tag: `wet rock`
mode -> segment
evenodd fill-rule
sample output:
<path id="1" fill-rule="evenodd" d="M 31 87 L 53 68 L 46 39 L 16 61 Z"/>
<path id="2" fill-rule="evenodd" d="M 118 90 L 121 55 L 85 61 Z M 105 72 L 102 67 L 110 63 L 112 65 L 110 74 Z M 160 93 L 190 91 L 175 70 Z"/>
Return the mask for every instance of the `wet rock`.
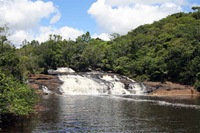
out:
<path id="1" fill-rule="evenodd" d="M 29 86 L 37 90 L 37 91 L 41 91 L 42 93 L 42 86 L 46 86 L 49 90 L 55 93 L 60 94 L 60 89 L 59 91 L 60 86 L 62 83 L 62 81 L 60 81 L 57 75 L 53 75 L 37 74 L 31 74 L 30 76 L 29 74 L 28 81 Z"/>

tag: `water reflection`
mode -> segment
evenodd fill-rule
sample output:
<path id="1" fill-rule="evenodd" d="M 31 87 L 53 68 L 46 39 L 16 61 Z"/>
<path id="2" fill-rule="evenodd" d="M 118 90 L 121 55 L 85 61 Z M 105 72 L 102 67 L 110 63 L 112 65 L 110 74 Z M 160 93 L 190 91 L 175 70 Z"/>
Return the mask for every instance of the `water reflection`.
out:
<path id="1" fill-rule="evenodd" d="M 35 117 L 23 122 L 27 124 L 17 125 L 13 128 L 6 131 L 7 132 L 14 132 L 27 133 L 29 132 L 38 133 L 51 132 L 49 133 L 82 132 L 148 132 L 179 132 L 194 133 L 200 131 L 200 108 L 193 108 L 193 106 L 200 107 L 200 99 L 192 97 L 157 97 L 135 96 L 83 96 L 44 96 L 42 104 L 48 108 L 48 109 L 41 112 Z M 158 101 L 169 103 L 172 105 L 161 105 Z M 172 106 L 175 105 L 180 105 L 178 104 L 186 106 Z"/>

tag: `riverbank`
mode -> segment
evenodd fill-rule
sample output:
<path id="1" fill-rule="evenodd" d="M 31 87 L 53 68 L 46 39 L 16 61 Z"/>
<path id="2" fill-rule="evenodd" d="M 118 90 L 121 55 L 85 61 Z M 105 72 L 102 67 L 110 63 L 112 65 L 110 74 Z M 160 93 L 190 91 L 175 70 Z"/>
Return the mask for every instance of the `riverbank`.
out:
<path id="1" fill-rule="evenodd" d="M 153 90 L 150 94 L 150 95 L 155 96 L 170 96 L 185 95 L 200 96 L 200 92 L 196 91 L 193 86 L 183 85 L 175 83 L 169 82 L 162 83 L 160 82 L 144 82 L 145 85 L 149 87 Z"/>

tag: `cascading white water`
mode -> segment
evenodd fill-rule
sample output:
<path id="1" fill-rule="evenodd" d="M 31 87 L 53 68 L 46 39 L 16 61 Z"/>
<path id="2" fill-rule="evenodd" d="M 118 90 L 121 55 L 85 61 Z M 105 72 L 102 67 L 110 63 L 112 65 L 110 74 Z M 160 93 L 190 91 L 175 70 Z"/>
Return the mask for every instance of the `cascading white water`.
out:
<path id="1" fill-rule="evenodd" d="M 143 94 L 146 89 L 146 88 L 142 83 L 136 82 L 138 83 L 134 82 L 136 83 L 129 84 L 129 86 L 128 90 L 137 95 L 139 95 Z"/>
<path id="2" fill-rule="evenodd" d="M 66 94 L 99 94 L 103 93 L 104 88 L 105 86 L 100 84 L 93 80 L 86 77 L 83 77 L 79 75 L 63 75 L 58 77 L 61 79 L 59 80 L 63 81 L 63 85 L 61 87 L 62 92 Z"/>
<path id="3" fill-rule="evenodd" d="M 124 84 L 120 82 L 113 82 L 113 86 L 114 85 L 108 92 L 108 94 L 118 95 L 125 94 L 130 94 L 130 92 L 126 90 Z"/>
<path id="4" fill-rule="evenodd" d="M 84 73 L 80 74 L 60 75 L 59 78 L 63 83 L 60 89 L 63 94 L 68 94 L 70 95 L 83 94 L 93 95 L 106 94 L 120 95 L 125 94 L 136 94 L 138 95 L 143 94 L 145 87 L 141 84 L 127 78 L 130 83 L 129 84 L 128 88 L 126 88 L 124 83 L 123 82 L 122 83 L 120 78 L 113 74 L 112 75 L 104 74 L 99 74 L 87 73 L 83 74 Z"/>

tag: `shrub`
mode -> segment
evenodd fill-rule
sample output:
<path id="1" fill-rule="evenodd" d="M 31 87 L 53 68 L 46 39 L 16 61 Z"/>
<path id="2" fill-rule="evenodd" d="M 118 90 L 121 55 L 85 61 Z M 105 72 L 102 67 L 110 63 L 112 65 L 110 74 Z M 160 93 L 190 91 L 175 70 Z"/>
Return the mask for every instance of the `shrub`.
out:
<path id="1" fill-rule="evenodd" d="M 17 116 L 28 115 L 28 114 L 33 112 L 33 108 L 32 110 L 33 105 L 37 102 L 37 96 L 34 91 L 25 84 L 23 84 L 16 80 L 11 76 L 6 75 L 2 72 L 0 70 L 0 103 L 1 115 L 6 114 L 12 114 Z"/>

